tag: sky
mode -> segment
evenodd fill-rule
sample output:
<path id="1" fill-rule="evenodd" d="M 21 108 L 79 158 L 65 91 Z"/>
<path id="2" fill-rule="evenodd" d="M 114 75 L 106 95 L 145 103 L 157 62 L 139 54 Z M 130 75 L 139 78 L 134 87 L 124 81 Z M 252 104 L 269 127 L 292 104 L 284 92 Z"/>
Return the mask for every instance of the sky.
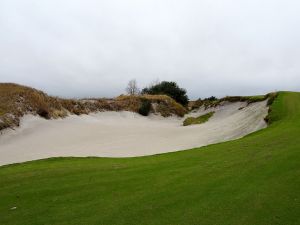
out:
<path id="1" fill-rule="evenodd" d="M 199 97 L 235 95 L 255 95 L 281 90 L 300 91 L 300 1 L 294 0 L 141 0 L 0 0 L 0 82 L 12 82 L 31 86 L 56 96 L 67 97 L 113 97 L 124 93 L 128 80 L 135 79 L 141 89 L 155 80 L 175 81 L 186 89 L 190 98 L 195 99 Z"/>

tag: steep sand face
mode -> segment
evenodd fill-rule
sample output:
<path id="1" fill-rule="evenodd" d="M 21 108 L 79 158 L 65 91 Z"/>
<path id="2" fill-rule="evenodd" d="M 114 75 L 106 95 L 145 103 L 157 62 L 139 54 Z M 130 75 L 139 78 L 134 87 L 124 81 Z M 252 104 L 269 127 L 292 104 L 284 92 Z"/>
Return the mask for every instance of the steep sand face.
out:
<path id="1" fill-rule="evenodd" d="M 206 110 L 202 108 L 195 112 L 191 113 L 186 116 L 196 116 L 204 114 L 210 111 L 215 111 L 215 114 L 211 117 L 209 121 L 203 124 L 184 127 L 182 123 L 184 119 L 175 117 L 169 118 L 163 118 L 159 116 L 152 115 L 145 117 L 129 112 L 102 112 L 94 114 L 78 116 L 73 115 L 64 119 L 50 120 L 45 120 L 39 117 L 28 115 L 21 120 L 21 126 L 15 130 L 5 130 L 0 137 L 0 165 L 27 161 L 52 157 L 67 156 L 89 156 L 112 157 L 129 157 L 149 155 L 193 148 L 215 143 L 236 139 L 258 130 L 267 127 L 264 118 L 267 114 L 268 109 L 265 101 L 248 105 L 242 102 L 230 103 L 224 103 L 217 107 Z"/>

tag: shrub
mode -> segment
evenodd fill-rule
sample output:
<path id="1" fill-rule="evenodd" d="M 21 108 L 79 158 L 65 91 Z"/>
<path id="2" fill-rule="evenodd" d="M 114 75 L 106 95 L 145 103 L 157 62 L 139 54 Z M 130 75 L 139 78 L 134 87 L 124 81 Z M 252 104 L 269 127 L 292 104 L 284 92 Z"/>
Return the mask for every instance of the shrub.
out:
<path id="1" fill-rule="evenodd" d="M 49 111 L 44 108 L 41 108 L 37 110 L 37 114 L 42 117 L 46 119 L 50 119 L 50 116 Z"/>
<path id="2" fill-rule="evenodd" d="M 268 97 L 267 106 L 269 106 L 268 113 L 268 114 L 264 119 L 266 123 L 270 125 L 273 122 L 271 116 L 272 109 L 272 105 L 275 99 L 277 98 L 278 94 L 277 92 L 272 92 L 274 93 L 270 93 L 266 95 Z"/>
<path id="3" fill-rule="evenodd" d="M 200 98 L 192 103 L 191 106 L 191 108 L 192 110 L 200 108 L 202 106 L 204 106 L 206 110 L 208 108 L 217 106 L 220 102 L 220 100 L 213 96 L 212 96 L 208 98 L 204 98 L 203 100 Z"/>
<path id="4" fill-rule="evenodd" d="M 144 116 L 148 116 L 149 113 L 151 109 L 151 101 L 147 99 L 143 98 L 142 100 L 141 98 L 141 102 L 140 109 L 139 107 L 138 113 Z"/>
<path id="5" fill-rule="evenodd" d="M 212 101 L 216 101 L 218 99 L 214 96 L 210 96 L 212 97 L 206 98 L 203 100 Z"/>
<path id="6" fill-rule="evenodd" d="M 278 95 L 278 93 L 276 92 L 271 93 L 267 94 L 268 99 L 267 103 L 267 107 L 268 106 L 272 105 L 274 101 Z"/>
<path id="7" fill-rule="evenodd" d="M 179 103 L 185 106 L 187 105 L 189 100 L 185 89 L 179 87 L 176 82 L 174 82 L 162 81 L 162 82 L 152 86 L 148 88 L 144 88 L 142 91 L 142 94 L 159 95 L 167 95 L 169 96 Z"/>

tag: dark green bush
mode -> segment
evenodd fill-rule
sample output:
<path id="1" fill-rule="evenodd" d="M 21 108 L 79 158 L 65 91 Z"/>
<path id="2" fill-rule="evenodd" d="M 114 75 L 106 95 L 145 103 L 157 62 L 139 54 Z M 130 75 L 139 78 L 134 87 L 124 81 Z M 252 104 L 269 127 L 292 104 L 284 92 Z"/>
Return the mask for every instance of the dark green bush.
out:
<path id="1" fill-rule="evenodd" d="M 187 105 L 189 100 L 185 89 L 179 87 L 176 82 L 173 82 L 163 81 L 159 83 L 148 88 L 144 88 L 142 91 L 142 94 L 161 95 L 167 95 L 172 98 L 176 101 L 184 106 L 186 106 Z"/>
<path id="2" fill-rule="evenodd" d="M 212 96 L 208 98 L 203 99 L 209 101 L 214 101 L 219 100 L 214 96 Z"/>
<path id="3" fill-rule="evenodd" d="M 37 114 L 42 117 L 46 119 L 50 119 L 50 114 L 48 110 L 44 108 L 40 108 L 37 110 Z"/>
<path id="4" fill-rule="evenodd" d="M 142 99 L 141 102 L 140 109 L 139 107 L 138 113 L 144 116 L 148 116 L 149 113 L 151 109 L 151 101 L 147 99 Z"/>

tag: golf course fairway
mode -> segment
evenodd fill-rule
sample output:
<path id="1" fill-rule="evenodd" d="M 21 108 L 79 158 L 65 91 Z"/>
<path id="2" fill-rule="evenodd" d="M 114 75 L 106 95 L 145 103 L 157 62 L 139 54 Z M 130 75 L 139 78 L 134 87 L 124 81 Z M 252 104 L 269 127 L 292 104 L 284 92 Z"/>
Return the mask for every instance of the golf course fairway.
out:
<path id="1" fill-rule="evenodd" d="M 223 224 L 234 225 L 268 225 L 272 224 L 289 225 L 295 225 L 300 224 L 300 93 L 288 92 L 281 92 L 271 106 L 269 127 L 249 135 L 241 139 L 189 150 L 152 156 L 114 159 L 108 158 L 55 158 L 5 166 L 0 167 L 0 225 L 7 225 L 84 225 L 115 225 L 124 224 L 133 225 L 158 224 L 219 225 Z"/>

